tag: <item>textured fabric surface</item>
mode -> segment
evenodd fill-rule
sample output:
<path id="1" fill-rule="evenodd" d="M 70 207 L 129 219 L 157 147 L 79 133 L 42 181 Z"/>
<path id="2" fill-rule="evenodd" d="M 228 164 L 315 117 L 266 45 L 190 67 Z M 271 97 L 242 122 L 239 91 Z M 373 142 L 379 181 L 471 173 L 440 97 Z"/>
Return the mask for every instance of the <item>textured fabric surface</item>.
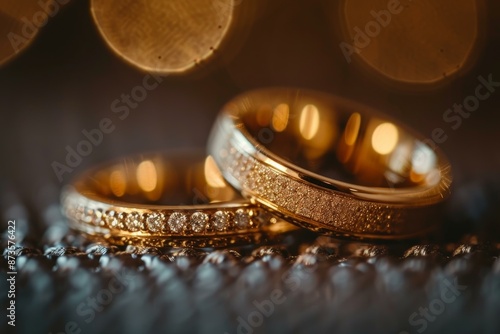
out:
<path id="1" fill-rule="evenodd" d="M 414 333 L 498 333 L 500 329 L 500 243 L 479 241 L 476 236 L 468 236 L 456 242 L 436 243 L 415 242 L 376 244 L 337 240 L 302 231 L 287 236 L 278 244 L 219 250 L 169 249 L 106 246 L 89 242 L 69 231 L 56 206 L 49 207 L 38 222 L 31 220 L 20 206 L 13 206 L 7 214 L 17 213 L 16 227 L 19 232 L 15 254 L 17 258 L 17 333 L 105 333 Z M 0 290 L 7 291 L 7 249 L 1 261 Z M 7 247 L 8 234 L 6 229 L 2 236 L 3 249 Z M 12 332 L 12 328 L 2 321 L 2 332 Z M 0 297 L 3 306 L 7 303 L 7 296 L 4 292 Z M 54 222 L 47 226 L 44 219 Z"/>

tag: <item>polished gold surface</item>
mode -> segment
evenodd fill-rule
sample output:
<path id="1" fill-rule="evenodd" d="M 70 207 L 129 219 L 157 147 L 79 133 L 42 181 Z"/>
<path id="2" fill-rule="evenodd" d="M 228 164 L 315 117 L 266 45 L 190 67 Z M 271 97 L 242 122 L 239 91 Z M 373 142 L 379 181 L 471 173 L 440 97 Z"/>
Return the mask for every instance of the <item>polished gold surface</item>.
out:
<path id="1" fill-rule="evenodd" d="M 265 207 L 293 220 L 301 225 L 326 233 L 364 237 L 387 238 L 411 237 L 427 232 L 435 227 L 432 214 L 448 194 L 451 181 L 450 165 L 439 149 L 429 146 L 426 140 L 392 119 L 362 105 L 326 94 L 298 89 L 265 89 L 248 93 L 234 99 L 225 106 L 214 127 L 209 144 L 209 152 L 214 158 L 227 180 L 244 194 Z M 286 124 L 280 122 L 277 130 L 274 116 L 279 109 L 279 119 L 286 119 Z M 288 110 L 287 116 L 283 117 L 283 110 Z"/>
<path id="2" fill-rule="evenodd" d="M 244 199 L 224 181 L 212 157 L 205 157 L 201 151 L 188 153 L 156 153 L 127 158 L 93 170 L 83 175 L 63 193 L 62 200 L 66 216 L 70 219 L 72 227 L 94 238 L 105 239 L 114 244 L 135 244 L 164 246 L 185 245 L 196 245 L 200 247 L 219 246 L 225 243 L 240 243 L 250 240 L 265 239 L 270 235 L 275 235 L 294 229 L 294 226 L 280 220 Z"/>

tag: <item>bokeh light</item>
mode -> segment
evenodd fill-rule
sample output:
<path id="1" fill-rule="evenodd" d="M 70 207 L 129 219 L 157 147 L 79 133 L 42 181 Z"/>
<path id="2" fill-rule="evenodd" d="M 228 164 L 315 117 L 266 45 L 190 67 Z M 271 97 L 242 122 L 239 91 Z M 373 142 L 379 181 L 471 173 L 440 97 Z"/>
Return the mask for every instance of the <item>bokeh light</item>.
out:
<path id="1" fill-rule="evenodd" d="M 372 145 L 374 150 L 378 153 L 383 155 L 391 153 L 395 148 L 399 138 L 399 133 L 397 128 L 394 124 L 386 122 L 381 124 L 376 127 L 372 135 Z"/>
<path id="2" fill-rule="evenodd" d="M 90 5 L 95 23 L 106 42 L 117 54 L 132 64 L 146 71 L 163 74 L 184 72 L 198 65 L 213 55 L 216 51 L 229 29 L 233 18 L 233 9 L 237 6 L 238 0 L 171 0 L 167 1 L 157 0 L 93 0 Z"/>
<path id="3" fill-rule="evenodd" d="M 440 82 L 467 68 L 472 55 L 476 49 L 481 21 L 481 8 L 477 0 L 442 0 L 438 1 L 428 0 L 413 1 L 409 0 L 394 1 L 380 0 L 343 0 L 340 12 L 343 27 L 345 44 L 341 44 L 342 51 L 348 60 L 358 59 L 373 73 L 398 82 L 427 85 Z"/>
<path id="4" fill-rule="evenodd" d="M 47 24 L 49 17 L 37 1 L 22 1 L 0 0 L 0 30 L 7 33 L 0 40 L 0 66 L 6 63 L 31 45 L 33 41 L 37 36 L 40 28 Z"/>

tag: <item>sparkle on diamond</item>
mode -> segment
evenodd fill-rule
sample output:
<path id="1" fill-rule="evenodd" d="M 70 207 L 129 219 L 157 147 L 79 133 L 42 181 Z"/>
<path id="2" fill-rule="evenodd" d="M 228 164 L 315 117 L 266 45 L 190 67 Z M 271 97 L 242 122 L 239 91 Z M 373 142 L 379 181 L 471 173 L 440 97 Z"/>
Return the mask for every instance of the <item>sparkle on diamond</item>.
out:
<path id="1" fill-rule="evenodd" d="M 183 231 L 186 226 L 187 218 L 185 214 L 179 212 L 175 212 L 169 217 L 168 224 L 171 231 L 175 233 L 179 233 Z"/>
<path id="2" fill-rule="evenodd" d="M 196 212 L 192 214 L 191 219 L 191 226 L 193 231 L 197 233 L 199 233 L 203 231 L 209 219 L 208 215 L 202 212 Z"/>
<path id="3" fill-rule="evenodd" d="M 94 224 L 100 226 L 102 222 L 103 214 L 101 209 L 96 209 L 98 210 L 94 210 L 93 219 L 92 219 Z"/>
<path id="4" fill-rule="evenodd" d="M 250 221 L 250 217 L 247 211 L 243 209 L 239 209 L 235 212 L 234 221 L 235 223 L 238 228 L 243 229 L 247 228 L 249 225 Z"/>
<path id="5" fill-rule="evenodd" d="M 229 225 L 230 215 L 228 212 L 224 211 L 218 211 L 214 214 L 213 218 L 213 222 L 214 226 L 217 231 L 221 231 L 225 230 L 228 226 Z"/>
<path id="6" fill-rule="evenodd" d="M 93 218 L 94 212 L 94 210 L 87 208 L 88 209 L 84 209 L 83 220 L 86 223 L 91 223 Z"/>
<path id="7" fill-rule="evenodd" d="M 129 231 L 136 232 L 140 230 L 141 228 L 142 223 L 141 220 L 141 216 L 136 212 L 132 212 L 127 215 L 125 219 L 125 224 Z"/>
<path id="8" fill-rule="evenodd" d="M 115 211 L 112 210 L 112 211 L 107 212 L 105 219 L 106 222 L 109 227 L 114 228 L 118 227 L 118 219 Z"/>
<path id="9" fill-rule="evenodd" d="M 162 214 L 158 213 L 149 213 L 146 219 L 146 223 L 148 230 L 154 233 L 157 232 L 161 231 L 163 222 L 164 221 L 164 217 Z"/>

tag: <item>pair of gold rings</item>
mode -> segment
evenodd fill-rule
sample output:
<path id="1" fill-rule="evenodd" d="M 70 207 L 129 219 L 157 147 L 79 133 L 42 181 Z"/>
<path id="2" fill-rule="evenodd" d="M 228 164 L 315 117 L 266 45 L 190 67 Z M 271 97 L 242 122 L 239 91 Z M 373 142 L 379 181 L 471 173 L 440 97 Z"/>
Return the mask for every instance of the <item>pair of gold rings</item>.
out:
<path id="1" fill-rule="evenodd" d="M 63 194 L 63 208 L 73 227 L 85 234 L 119 244 L 131 244 L 210 247 L 233 245 L 239 243 L 257 243 L 295 229 L 299 226 L 324 234 L 346 237 L 374 239 L 396 239 L 411 238 L 428 233 L 439 225 L 439 210 L 449 192 L 451 181 L 450 165 L 440 150 L 428 140 L 386 116 L 359 104 L 323 93 L 299 89 L 282 89 L 276 88 L 253 91 L 237 97 L 225 105 L 217 119 L 209 139 L 207 152 L 187 152 L 153 153 L 124 159 L 90 171 L 80 177 Z"/>

